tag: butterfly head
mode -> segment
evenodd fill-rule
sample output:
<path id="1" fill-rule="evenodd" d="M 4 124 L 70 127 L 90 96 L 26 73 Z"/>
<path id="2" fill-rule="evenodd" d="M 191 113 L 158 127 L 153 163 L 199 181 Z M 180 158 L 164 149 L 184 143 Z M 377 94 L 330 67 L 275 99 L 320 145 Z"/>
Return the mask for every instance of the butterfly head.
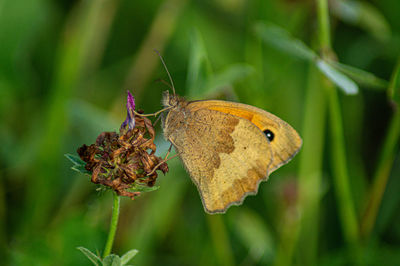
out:
<path id="1" fill-rule="evenodd" d="M 163 94 L 162 103 L 165 108 L 169 108 L 184 107 L 183 105 L 186 105 L 187 103 L 185 99 L 177 95 L 170 95 L 169 91 L 165 91 Z"/>

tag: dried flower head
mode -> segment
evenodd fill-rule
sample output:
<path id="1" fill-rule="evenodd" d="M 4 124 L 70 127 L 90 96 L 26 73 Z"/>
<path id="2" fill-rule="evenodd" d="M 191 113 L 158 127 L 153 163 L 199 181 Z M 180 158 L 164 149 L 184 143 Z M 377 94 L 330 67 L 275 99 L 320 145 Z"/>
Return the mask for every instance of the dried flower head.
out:
<path id="1" fill-rule="evenodd" d="M 165 174 L 168 170 L 168 165 L 159 157 L 155 156 L 156 146 L 154 143 L 155 135 L 155 131 L 150 120 L 139 115 L 135 115 L 134 109 L 135 105 L 133 97 L 128 90 L 127 105 L 127 119 L 122 123 L 119 134 L 115 132 L 103 132 L 96 138 L 96 143 L 89 146 L 83 144 L 77 151 L 82 160 L 86 162 L 85 168 L 92 173 L 91 182 L 112 188 L 118 195 L 130 197 L 131 199 L 140 194 L 140 190 L 144 187 L 152 187 L 155 183 L 158 175 L 156 170 L 160 170 Z"/>

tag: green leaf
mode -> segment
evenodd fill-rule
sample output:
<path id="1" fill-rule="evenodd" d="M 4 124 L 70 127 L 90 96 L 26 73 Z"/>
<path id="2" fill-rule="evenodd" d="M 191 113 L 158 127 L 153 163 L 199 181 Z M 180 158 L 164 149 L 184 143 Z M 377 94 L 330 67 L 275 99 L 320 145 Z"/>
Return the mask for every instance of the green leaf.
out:
<path id="1" fill-rule="evenodd" d="M 65 154 L 65 157 L 71 161 L 74 165 L 70 168 L 78 172 L 85 174 L 91 175 L 92 173 L 89 171 L 85 169 L 86 164 L 79 156 L 70 154 Z"/>
<path id="2" fill-rule="evenodd" d="M 351 95 L 352 94 L 357 94 L 359 89 L 356 83 L 344 74 L 337 70 L 331 66 L 326 62 L 320 59 L 319 58 L 316 62 L 316 64 L 317 68 L 329 79 L 340 88 L 347 94 Z"/>
<path id="3" fill-rule="evenodd" d="M 86 164 L 79 156 L 70 154 L 65 154 L 65 157 L 71 161 L 74 165 L 84 165 Z"/>
<path id="4" fill-rule="evenodd" d="M 157 190 L 161 187 L 158 186 L 155 186 L 149 187 L 145 185 L 143 185 L 139 183 L 134 183 L 132 187 L 128 189 L 128 191 L 133 192 L 149 192 Z"/>
<path id="5" fill-rule="evenodd" d="M 337 0 L 335 5 L 332 5 L 332 10 L 335 15 L 344 21 L 348 23 L 362 28 L 368 32 L 377 39 L 384 41 L 388 40 L 390 38 L 391 32 L 389 24 L 381 12 L 377 8 L 370 4 L 365 1 Z"/>
<path id="6" fill-rule="evenodd" d="M 84 247 L 77 247 L 77 249 L 81 251 L 93 264 L 97 266 L 102 265 L 102 263 L 101 258 L 96 255 L 92 252 Z"/>
<path id="7" fill-rule="evenodd" d="M 121 265 L 126 265 L 139 251 L 135 249 L 133 249 L 129 251 L 124 254 L 121 258 Z"/>
<path id="8" fill-rule="evenodd" d="M 105 259 L 104 257 L 103 263 L 103 266 L 119 266 L 123 265 L 121 263 L 121 258 L 118 256 L 114 254 L 112 254 L 108 255 Z"/>
<path id="9" fill-rule="evenodd" d="M 326 61 L 329 65 L 333 67 L 339 71 L 347 75 L 359 84 L 364 86 L 366 87 L 378 89 L 385 89 L 389 86 L 387 81 L 377 77 L 373 74 L 369 72 L 360 69 L 334 61 Z"/>
<path id="10" fill-rule="evenodd" d="M 255 25 L 255 29 L 256 35 L 260 37 L 263 41 L 265 43 L 273 46 L 277 49 L 292 55 L 298 58 L 308 60 L 313 60 L 318 57 L 316 53 L 299 39 L 293 37 L 289 32 L 282 28 L 273 24 L 259 23 Z"/>

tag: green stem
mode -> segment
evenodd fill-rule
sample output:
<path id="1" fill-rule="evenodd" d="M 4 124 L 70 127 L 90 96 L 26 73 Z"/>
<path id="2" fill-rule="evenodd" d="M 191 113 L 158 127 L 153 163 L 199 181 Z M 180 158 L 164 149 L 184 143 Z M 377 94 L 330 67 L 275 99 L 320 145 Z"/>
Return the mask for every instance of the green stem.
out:
<path id="1" fill-rule="evenodd" d="M 299 200 L 297 204 L 298 212 L 301 213 L 300 219 L 297 219 L 290 224 L 287 221 L 280 235 L 280 243 L 277 249 L 276 255 L 275 266 L 284 266 L 293 264 L 293 258 L 296 252 L 298 255 L 296 263 L 302 265 L 317 265 L 318 237 L 320 200 L 321 196 L 322 170 L 323 153 L 325 138 L 326 110 L 327 108 L 325 91 L 321 89 L 323 78 L 313 64 L 310 64 L 307 82 L 306 94 L 304 108 L 304 119 L 302 127 L 301 135 L 303 139 L 303 145 L 299 160 L 298 180 L 299 188 Z M 300 243 L 308 243 L 305 245 L 297 245 Z"/>
<path id="2" fill-rule="evenodd" d="M 215 216 L 207 215 L 208 222 L 211 233 L 212 241 L 215 247 L 215 255 L 217 259 L 219 265 L 236 265 L 233 254 L 232 249 L 230 245 L 226 227 L 222 218 L 222 216 L 214 215 Z"/>
<path id="3" fill-rule="evenodd" d="M 108 256 L 111 252 L 116 232 L 118 223 L 120 204 L 120 196 L 118 196 L 114 191 L 113 194 L 113 205 L 111 222 L 107 241 L 105 247 L 103 255 L 103 259 Z"/>
<path id="4" fill-rule="evenodd" d="M 332 160 L 334 179 L 334 184 L 337 197 L 339 204 L 339 213 L 346 241 L 353 244 L 357 242 L 359 233 L 358 230 L 358 223 L 353 200 L 351 194 L 348 170 L 346 161 L 345 142 L 343 132 L 343 124 L 340 105 L 338 97 L 337 91 L 332 83 L 327 81 L 327 85 L 330 116 L 330 121 L 332 145 Z M 322 58 L 329 58 L 331 54 L 331 47 L 328 4 L 327 0 L 317 0 L 319 26 L 320 46 L 322 50 Z"/>
<path id="5" fill-rule="evenodd" d="M 376 171 L 373 184 L 371 190 L 369 194 L 370 199 L 367 206 L 365 213 L 363 217 L 363 222 L 361 228 L 361 232 L 364 238 L 368 237 L 372 230 L 375 223 L 383 195 L 385 191 L 387 183 L 395 157 L 396 145 L 398 141 L 400 133 L 400 113 L 398 110 L 394 115 L 391 122 L 388 133 L 386 137 L 385 142 L 383 148 L 381 159 Z"/>
<path id="6" fill-rule="evenodd" d="M 370 193 L 368 193 L 368 197 L 369 197 L 366 209 L 363 215 L 363 218 L 361 226 L 361 233 L 364 238 L 367 238 L 370 234 L 374 226 L 382 199 L 384 193 L 386 189 L 387 183 L 395 157 L 396 147 L 399 141 L 400 131 L 400 113 L 398 103 L 394 103 L 398 105 L 395 108 L 383 146 L 380 158 L 374 178 Z M 395 97 L 396 89 L 398 90 L 400 76 L 400 57 L 393 73 L 391 82 L 389 88 L 389 97 L 391 98 Z"/>
<path id="7" fill-rule="evenodd" d="M 329 12 L 327 0 L 317 0 L 317 11 L 319 26 L 319 35 L 320 45 L 323 50 L 331 48 L 330 29 L 329 16 Z"/>
<path id="8" fill-rule="evenodd" d="M 297 243 L 307 243 L 307 245 L 302 245 L 298 247 L 300 251 L 299 254 L 300 264 L 305 265 L 316 265 L 317 263 L 319 222 L 320 204 L 322 185 L 322 171 L 325 136 L 326 115 L 327 103 L 325 90 L 321 89 L 324 80 L 322 76 L 315 67 L 311 65 L 309 70 L 307 94 L 305 104 L 304 119 L 302 127 L 303 139 L 304 146 L 301 155 L 299 163 L 299 210 L 302 214 L 300 222 L 300 241 Z"/>
<path id="9" fill-rule="evenodd" d="M 358 238 L 358 228 L 357 217 L 355 212 L 354 203 L 351 194 L 348 171 L 346 160 L 345 143 L 343 133 L 343 124 L 337 91 L 332 84 L 328 88 L 330 115 L 331 138 L 332 146 L 332 165 L 334 177 L 334 184 L 337 198 L 339 205 L 339 213 L 346 241 L 353 244 L 357 242 Z"/>
<path id="10" fill-rule="evenodd" d="M 284 218 L 282 221 L 281 228 L 279 236 L 279 244 L 276 253 L 276 258 L 273 266 L 288 266 L 292 265 L 293 256 L 295 249 L 296 243 L 298 238 L 300 225 L 298 219 L 290 219 Z M 286 210 L 283 214 L 287 214 Z"/>

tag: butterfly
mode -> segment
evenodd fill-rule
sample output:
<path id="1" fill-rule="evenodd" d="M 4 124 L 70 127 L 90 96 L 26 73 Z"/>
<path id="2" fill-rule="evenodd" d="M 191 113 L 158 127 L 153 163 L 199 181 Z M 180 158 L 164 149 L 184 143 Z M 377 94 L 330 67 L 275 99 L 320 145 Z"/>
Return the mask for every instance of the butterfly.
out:
<path id="1" fill-rule="evenodd" d="M 171 95 L 166 90 L 162 101 L 166 111 L 162 125 L 164 136 L 175 148 L 192 180 L 196 185 L 201 197 L 205 211 L 210 214 L 223 213 L 232 205 L 240 205 L 247 195 L 257 194 L 260 181 L 265 181 L 272 172 L 288 162 L 297 154 L 301 147 L 302 141 L 298 133 L 287 123 L 273 114 L 253 106 L 240 103 L 216 100 L 188 101 L 177 95 Z"/>

